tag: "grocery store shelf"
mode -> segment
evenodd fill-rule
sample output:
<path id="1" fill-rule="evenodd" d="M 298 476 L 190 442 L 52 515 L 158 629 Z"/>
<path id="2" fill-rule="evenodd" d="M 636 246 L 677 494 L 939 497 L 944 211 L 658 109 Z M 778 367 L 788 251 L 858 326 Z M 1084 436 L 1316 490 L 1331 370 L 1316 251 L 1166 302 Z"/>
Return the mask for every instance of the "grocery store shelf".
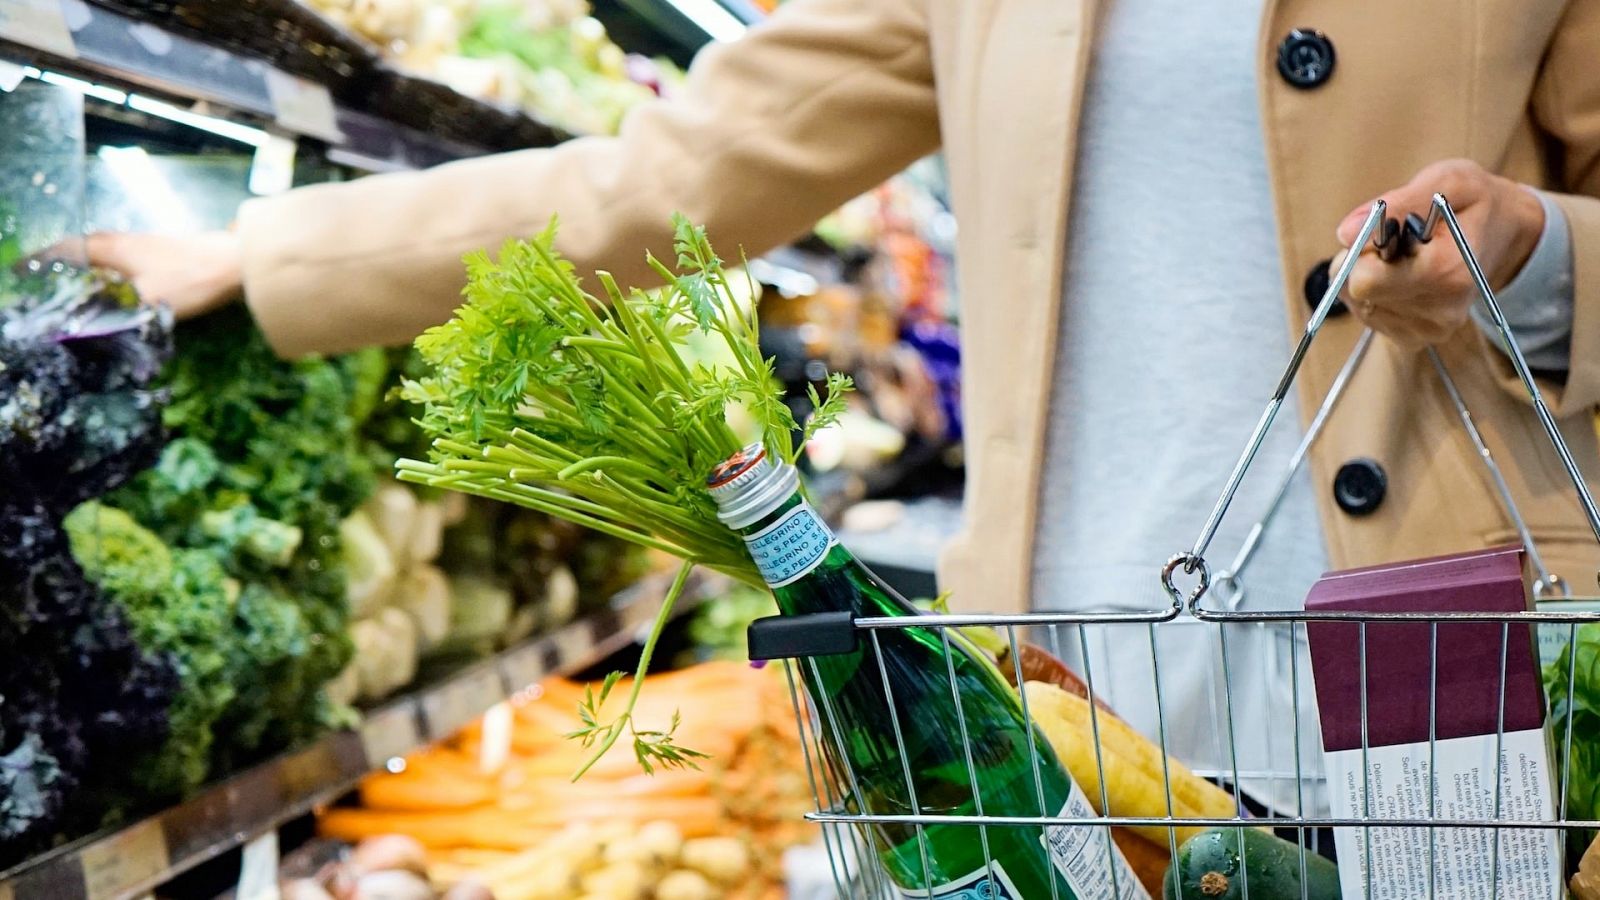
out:
<path id="1" fill-rule="evenodd" d="M 649 578 L 618 597 L 609 608 L 469 666 L 367 713 L 359 729 L 338 732 L 218 783 L 187 801 L 120 830 L 83 839 L 0 874 L 0 900 L 109 900 L 139 896 L 174 877 L 349 791 L 363 775 L 414 748 L 446 738 L 515 692 L 551 674 L 570 674 L 586 668 L 634 642 L 658 611 L 669 581 Z M 674 612 L 685 613 L 717 592 L 719 579 L 696 574 Z"/>
<path id="2" fill-rule="evenodd" d="M 732 39 L 746 27 L 759 21 L 766 15 L 749 0 L 591 0 L 592 14 L 603 23 L 614 40 L 631 51 L 649 56 L 666 56 L 681 66 L 686 66 L 698 50 L 715 38 Z"/>
<path id="3" fill-rule="evenodd" d="M 410 168 L 497 151 L 558 144 L 571 136 L 523 113 L 469 98 L 439 83 L 398 73 L 381 62 L 375 50 L 294 0 L 95 0 L 60 0 L 46 17 L 58 27 L 7 28 L 7 17 L 0 15 L 0 59 L 62 74 L 117 91 L 141 91 L 161 100 L 198 105 L 196 111 L 324 141 L 354 160 L 374 163 L 376 169 Z"/>

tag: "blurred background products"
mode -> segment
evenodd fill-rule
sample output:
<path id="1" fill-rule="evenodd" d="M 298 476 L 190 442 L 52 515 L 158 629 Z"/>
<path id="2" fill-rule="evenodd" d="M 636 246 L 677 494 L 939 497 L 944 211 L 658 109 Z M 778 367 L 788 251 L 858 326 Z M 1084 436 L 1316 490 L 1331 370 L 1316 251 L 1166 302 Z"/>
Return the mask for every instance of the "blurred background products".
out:
<path id="1" fill-rule="evenodd" d="M 282 872 L 344 897 L 328 859 L 350 861 L 351 844 L 415 828 L 437 889 L 476 879 L 519 897 L 536 862 L 570 846 L 576 883 L 594 896 L 643 872 L 658 898 L 776 896 L 826 868 L 797 862 L 815 838 L 798 815 L 812 805 L 782 674 L 745 665 L 745 625 L 772 610 L 770 595 L 713 581 L 697 585 L 676 616 L 662 655 L 682 670 L 662 674 L 718 756 L 704 774 L 673 776 L 638 796 L 626 821 L 602 828 L 579 814 L 612 792 L 637 789 L 619 761 L 592 784 L 565 784 L 574 685 L 557 677 L 627 666 L 663 588 L 660 560 L 621 541 L 514 506 L 400 484 L 389 474 L 396 457 L 426 457 L 428 445 L 396 387 L 419 372 L 410 349 L 369 348 L 343 356 L 280 360 L 239 307 L 175 326 L 111 277 L 81 270 L 82 235 L 100 230 L 179 232 L 227 228 L 245 199 L 297 185 L 346 180 L 579 134 L 612 134 L 627 110 L 675 89 L 682 60 L 712 35 L 681 14 L 642 17 L 619 4 L 477 0 L 261 0 L 224 10 L 205 0 L 97 0 L 65 25 L 77 45 L 72 58 L 7 31 L 0 48 L 0 203 L 0 467 L 10 488 L 0 500 L 0 596 L 19 614 L 0 618 L 0 697 L 0 896 L 59 896 L 56 875 L 80 885 L 98 847 L 131 847 L 158 830 L 165 846 L 135 852 L 150 868 L 103 876 L 166 898 L 215 897 L 238 882 L 242 841 L 270 833 L 281 837 Z M 819 510 L 902 549 L 916 503 L 954 503 L 961 486 L 957 309 L 939 161 L 933 158 L 847 205 L 794 245 L 749 263 L 741 289 L 763 318 L 762 348 L 802 422 L 831 370 L 852 375 L 859 386 L 838 426 L 821 432 L 801 454 Z M 484 845 L 495 804 L 545 805 L 564 812 Z M 512 744 L 484 769 L 485 709 L 510 700 Z M 396 792 L 477 799 L 472 810 L 392 806 Z M 883 571 L 931 580 L 931 550 Z M 359 875 L 398 879 L 394 845 Z M 333 129 L 309 127 L 306 111 L 325 100 Z M 556 129 L 496 129 L 531 117 Z M 444 86 L 426 95 L 395 72 Z M 716 348 L 703 341 L 697 361 L 718 364 Z M 63 265 L 27 264 L 46 249 Z M 729 22 L 760 11 L 728 5 Z"/>

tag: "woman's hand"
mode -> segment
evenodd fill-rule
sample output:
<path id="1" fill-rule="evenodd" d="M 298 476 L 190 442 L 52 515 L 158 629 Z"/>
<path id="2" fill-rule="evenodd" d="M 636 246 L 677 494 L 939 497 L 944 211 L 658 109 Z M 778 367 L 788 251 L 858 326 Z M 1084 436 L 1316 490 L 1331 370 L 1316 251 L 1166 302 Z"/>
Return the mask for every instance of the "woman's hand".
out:
<path id="1" fill-rule="evenodd" d="M 1478 299 L 1472 278 L 1442 223 L 1429 244 L 1418 244 L 1416 255 L 1387 262 L 1378 259 L 1370 244 L 1364 248 L 1345 288 L 1344 299 L 1363 322 L 1410 349 L 1443 343 L 1468 322 L 1471 306 Z M 1544 226 L 1544 209 L 1537 196 L 1519 183 L 1491 173 L 1472 160 L 1444 160 L 1423 168 L 1408 184 L 1382 194 L 1390 216 L 1403 220 L 1408 212 L 1426 217 L 1435 191 L 1448 197 L 1467 238 L 1494 290 L 1502 288 L 1516 276 L 1536 246 Z M 1348 214 L 1336 229 L 1339 241 L 1349 249 L 1370 209 L 1370 200 Z M 1343 255 L 1333 261 L 1336 269 Z"/>
<path id="2" fill-rule="evenodd" d="M 242 291 L 242 250 L 238 237 L 229 231 L 183 236 L 143 234 L 101 233 L 89 235 L 86 240 L 87 261 L 91 265 L 117 271 L 130 281 L 144 300 L 169 304 L 178 319 L 197 316 L 218 308 L 238 298 Z"/>

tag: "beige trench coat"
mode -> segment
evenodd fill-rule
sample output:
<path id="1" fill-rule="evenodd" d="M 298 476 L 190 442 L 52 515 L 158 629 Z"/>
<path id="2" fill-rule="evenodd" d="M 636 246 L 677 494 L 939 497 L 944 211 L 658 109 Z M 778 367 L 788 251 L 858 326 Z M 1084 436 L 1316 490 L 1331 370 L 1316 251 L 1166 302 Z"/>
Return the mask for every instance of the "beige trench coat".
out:
<path id="1" fill-rule="evenodd" d="M 597 138 L 253 201 L 241 213 L 248 301 L 272 343 L 286 355 L 405 340 L 449 315 L 462 282 L 461 254 L 534 232 L 559 213 L 561 249 L 581 267 L 644 279 L 643 251 L 666 255 L 668 214 L 678 209 L 707 224 L 715 241 L 756 254 L 797 235 L 830 210 L 940 145 L 946 153 L 958 221 L 968 464 L 967 531 L 942 557 L 941 580 L 961 609 L 1011 611 L 1026 608 L 1045 422 L 1061 289 L 1076 127 L 1096 10 L 1094 0 L 796 0 L 745 39 L 701 54 L 682 98 L 636 111 L 617 138 Z M 1600 460 L 1590 417 L 1600 386 L 1600 0 L 1267 0 L 1259 31 L 1259 93 L 1291 328 L 1296 336 L 1309 311 L 1300 284 L 1309 267 L 1338 250 L 1333 228 L 1346 212 L 1441 158 L 1466 156 L 1515 179 L 1555 191 L 1574 235 L 1576 315 L 1570 378 L 1546 391 L 1593 482 Z M 1481 547 L 1515 539 L 1461 427 L 1424 360 L 1380 338 L 1311 456 L 1331 559 L 1341 567 Z M 1470 327 L 1441 349 L 1553 568 L 1583 591 L 1593 591 L 1599 554 L 1572 491 L 1501 357 Z M 1320 29 L 1337 47 L 1337 68 L 1316 90 L 1295 90 L 1275 71 L 1276 44 L 1295 27 Z M 1331 483 L 1341 463 L 1360 456 L 1377 460 L 1389 474 L 1388 498 L 1371 516 L 1350 518 L 1331 501 Z M 1310 355 L 1298 385 L 1302 412 L 1314 410 L 1361 327 L 1349 316 L 1329 322 Z M 1226 323 L 1196 323 L 1194 340 L 1226 342 Z M 1177 60 L 1172 78 L 1207 77 Z M 1199 527 L 1207 509 L 1173 509 Z"/>

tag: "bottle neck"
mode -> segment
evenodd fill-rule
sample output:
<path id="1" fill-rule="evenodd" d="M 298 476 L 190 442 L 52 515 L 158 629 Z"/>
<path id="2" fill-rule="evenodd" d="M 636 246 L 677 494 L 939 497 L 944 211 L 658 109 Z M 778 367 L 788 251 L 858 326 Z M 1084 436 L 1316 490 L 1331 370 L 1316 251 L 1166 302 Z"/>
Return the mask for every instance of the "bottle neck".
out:
<path id="1" fill-rule="evenodd" d="M 750 525 L 737 529 L 744 541 L 763 578 L 775 592 L 801 582 L 823 568 L 833 568 L 855 561 L 839 544 L 835 536 L 800 492 L 798 490 Z"/>
<path id="2" fill-rule="evenodd" d="M 845 611 L 868 616 L 917 615 L 916 608 L 874 575 L 843 546 L 798 491 L 750 526 L 738 529 L 765 580 L 771 588 L 781 611 L 786 614 Z"/>

